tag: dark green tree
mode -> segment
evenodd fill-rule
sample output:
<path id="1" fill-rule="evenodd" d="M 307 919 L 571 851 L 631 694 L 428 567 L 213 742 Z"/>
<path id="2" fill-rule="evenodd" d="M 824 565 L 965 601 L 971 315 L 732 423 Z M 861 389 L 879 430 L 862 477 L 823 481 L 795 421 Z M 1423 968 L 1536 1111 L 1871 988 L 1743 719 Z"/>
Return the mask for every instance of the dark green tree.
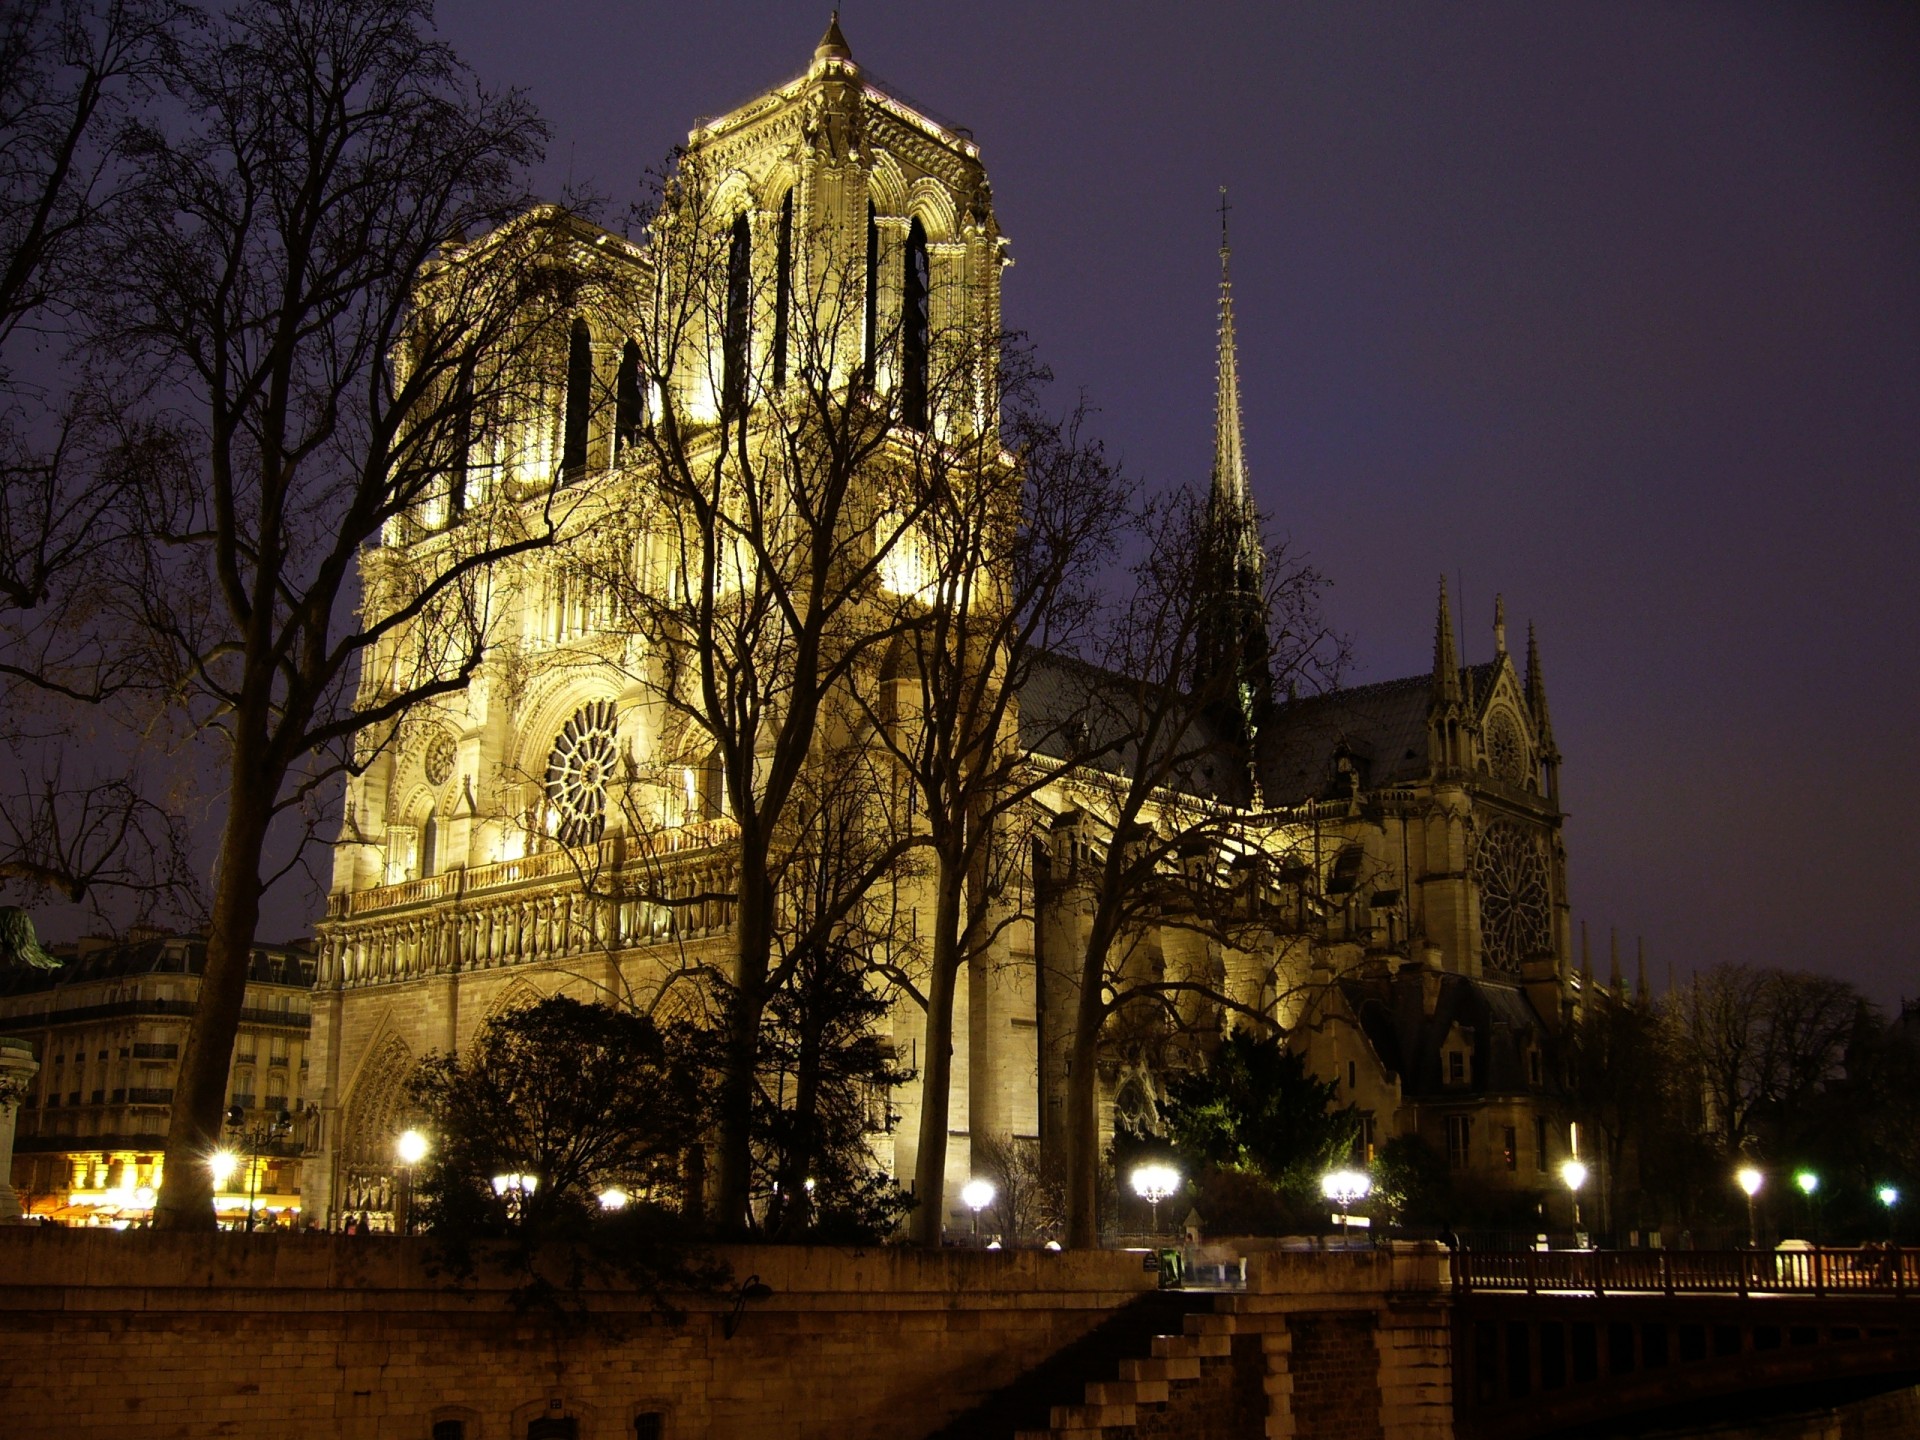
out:
<path id="1" fill-rule="evenodd" d="M 887 1091 L 912 1075 L 895 1064 L 890 1045 L 873 1029 L 892 1007 L 887 995 L 871 984 L 863 945 L 826 944 L 798 957 L 788 983 L 771 999 L 765 1015 L 754 1124 L 757 1188 L 771 1192 L 764 1228 L 774 1239 L 877 1240 L 892 1232 L 913 1201 L 874 1165 L 867 1138 L 889 1123 Z"/>
<path id="2" fill-rule="evenodd" d="M 1289 1050 L 1279 1035 L 1258 1036 L 1242 1029 L 1224 1038 L 1203 1068 L 1171 1079 L 1162 1115 L 1167 1139 L 1188 1174 L 1198 1176 L 1198 1207 L 1212 1229 L 1267 1229 L 1305 1223 L 1317 1203 L 1319 1176 L 1347 1160 L 1359 1131 L 1359 1117 L 1351 1105 L 1334 1108 L 1338 1086 L 1309 1076 L 1303 1058 Z"/>
<path id="3" fill-rule="evenodd" d="M 434 1054 L 421 1063 L 411 1094 L 432 1146 L 418 1185 L 417 1214 L 427 1230 L 451 1236 L 565 1238 L 581 1233 L 610 1213 L 599 1197 L 615 1188 L 628 1196 L 626 1211 L 664 1215 L 678 1209 L 682 1161 L 708 1122 L 706 1075 L 697 1036 L 625 1010 L 556 996 L 489 1019 L 467 1056 Z M 531 1176 L 533 1181 L 495 1193 L 494 1176 Z"/>

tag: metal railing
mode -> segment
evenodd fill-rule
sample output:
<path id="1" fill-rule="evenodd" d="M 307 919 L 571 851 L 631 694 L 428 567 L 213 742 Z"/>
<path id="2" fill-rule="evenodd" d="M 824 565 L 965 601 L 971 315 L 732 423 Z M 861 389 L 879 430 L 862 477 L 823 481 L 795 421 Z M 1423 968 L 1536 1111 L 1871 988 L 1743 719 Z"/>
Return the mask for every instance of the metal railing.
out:
<path id="1" fill-rule="evenodd" d="M 1873 1295 L 1903 1299 L 1920 1289 L 1920 1251 L 1913 1248 L 1870 1248 L 1818 1247 L 1804 1250 L 1666 1251 L 1530 1251 L 1518 1253 L 1456 1253 L 1452 1265 L 1454 1288 L 1461 1293 L 1727 1295 L 1780 1294 L 1803 1295 Z"/>

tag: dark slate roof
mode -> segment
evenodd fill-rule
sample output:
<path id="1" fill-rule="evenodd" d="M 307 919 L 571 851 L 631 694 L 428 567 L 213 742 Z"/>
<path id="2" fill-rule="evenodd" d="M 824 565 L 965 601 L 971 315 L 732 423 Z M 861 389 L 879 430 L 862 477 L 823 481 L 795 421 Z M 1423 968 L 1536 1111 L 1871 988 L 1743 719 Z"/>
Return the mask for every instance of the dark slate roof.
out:
<path id="1" fill-rule="evenodd" d="M 1146 696 L 1140 684 L 1117 673 L 1070 656 L 1043 652 L 1030 663 L 1019 693 L 1021 745 L 1027 751 L 1056 761 L 1085 746 L 1113 748 L 1096 767 L 1117 774 L 1129 774 L 1136 761 L 1135 749 L 1128 738 L 1135 728 L 1134 712 Z M 1217 758 L 1206 752 L 1218 745 L 1222 764 L 1227 753 L 1221 737 L 1208 735 L 1206 716 L 1198 715 L 1181 747 L 1194 755 L 1199 777 L 1179 787 L 1191 793 L 1213 793 L 1212 775 Z"/>
<path id="2" fill-rule="evenodd" d="M 1526 1056 L 1529 1048 L 1548 1049 L 1548 1030 L 1524 992 L 1515 985 L 1446 973 L 1438 975 L 1439 989 L 1432 1015 L 1425 1013 L 1423 982 L 1434 974 L 1410 967 L 1391 977 L 1351 978 L 1340 983 L 1345 1000 L 1382 1065 L 1400 1076 L 1405 1097 L 1437 1099 L 1526 1091 L 1531 1087 Z M 1470 1083 L 1463 1087 L 1444 1084 L 1440 1049 L 1455 1024 L 1472 1031 L 1474 1050 Z"/>
<path id="3" fill-rule="evenodd" d="M 1260 736 L 1260 776 L 1266 804 L 1287 805 L 1330 796 L 1336 784 L 1335 754 L 1344 748 L 1354 761 L 1362 791 L 1413 782 L 1427 776 L 1429 765 L 1427 720 L 1432 692 L 1430 673 L 1298 698 L 1279 704 Z M 1476 695 L 1484 697 L 1497 679 L 1499 661 L 1464 668 Z"/>
<path id="4" fill-rule="evenodd" d="M 93 949 L 82 956 L 66 945 L 53 947 L 53 953 L 65 962 L 56 971 L 21 967 L 0 972 L 0 995 L 27 994 L 50 990 L 66 985 L 160 973 L 202 975 L 207 961 L 205 940 L 197 936 L 147 939 Z M 311 988 L 316 980 L 316 961 L 303 945 L 280 947 L 257 947 L 251 954 L 248 982 Z"/>

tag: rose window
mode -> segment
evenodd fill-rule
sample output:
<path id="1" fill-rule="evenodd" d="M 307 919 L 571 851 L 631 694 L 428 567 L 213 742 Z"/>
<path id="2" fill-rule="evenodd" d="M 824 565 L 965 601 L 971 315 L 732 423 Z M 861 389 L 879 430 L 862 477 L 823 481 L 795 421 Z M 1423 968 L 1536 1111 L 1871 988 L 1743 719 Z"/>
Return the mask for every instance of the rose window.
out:
<path id="1" fill-rule="evenodd" d="M 1496 713 L 1488 724 L 1486 746 L 1492 771 L 1500 779 L 1516 784 L 1524 784 L 1526 777 L 1525 748 L 1517 727 L 1510 715 L 1502 711 Z"/>
<path id="2" fill-rule="evenodd" d="M 1480 837 L 1476 854 L 1483 954 L 1488 969 L 1503 973 L 1516 973 L 1525 960 L 1552 950 L 1550 900 L 1545 863 L 1537 845 L 1520 827 L 1506 822 L 1489 826 Z"/>
<path id="3" fill-rule="evenodd" d="M 608 781 L 615 767 L 617 751 L 614 704 L 604 699 L 579 709 L 561 730 L 551 751 L 546 776 L 546 793 L 555 838 L 568 847 L 597 842 L 605 828 Z"/>
<path id="4" fill-rule="evenodd" d="M 457 757 L 457 747 L 453 737 L 443 730 L 435 729 L 426 746 L 424 757 L 424 770 L 428 783 L 436 788 L 445 784 L 452 772 Z"/>

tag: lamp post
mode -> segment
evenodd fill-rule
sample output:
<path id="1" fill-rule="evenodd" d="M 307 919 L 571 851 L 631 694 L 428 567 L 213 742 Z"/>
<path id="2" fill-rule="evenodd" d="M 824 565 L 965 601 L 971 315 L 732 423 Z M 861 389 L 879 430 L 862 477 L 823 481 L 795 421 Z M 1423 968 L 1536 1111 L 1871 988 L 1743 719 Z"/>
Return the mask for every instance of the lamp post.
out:
<path id="1" fill-rule="evenodd" d="M 987 1180 L 976 1178 L 969 1181 L 961 1190 L 961 1199 L 972 1211 L 972 1234 L 976 1239 L 979 1233 L 978 1218 L 980 1211 L 992 1203 L 997 1193 L 994 1185 Z"/>
<path id="2" fill-rule="evenodd" d="M 214 1151 L 208 1158 L 208 1166 L 216 1193 L 228 1185 L 239 1163 L 238 1157 L 230 1150 L 222 1148 Z"/>
<path id="3" fill-rule="evenodd" d="M 1573 1228 L 1577 1245 L 1581 1225 L 1579 1192 L 1588 1177 L 1588 1168 L 1578 1158 L 1565 1161 L 1560 1168 L 1560 1177 L 1569 1190 L 1572 1203 Z"/>
<path id="4" fill-rule="evenodd" d="M 399 1199 L 396 1229 L 403 1235 L 410 1235 L 412 1226 L 411 1195 L 415 1166 L 425 1158 L 430 1149 L 428 1139 L 419 1130 L 408 1128 L 396 1140 L 396 1153 L 402 1168 L 402 1182 Z"/>
<path id="5" fill-rule="evenodd" d="M 526 1197 L 535 1193 L 539 1184 L 539 1177 L 533 1173 L 515 1173 L 496 1174 L 491 1181 L 494 1192 L 506 1202 L 510 1219 L 518 1222 L 521 1217 Z"/>
<path id="6" fill-rule="evenodd" d="M 631 1196 L 622 1188 L 616 1185 L 599 1192 L 597 1197 L 600 1207 L 607 1212 L 623 1210 L 629 1202 Z"/>
<path id="7" fill-rule="evenodd" d="M 1820 1183 L 1820 1176 L 1810 1170 L 1800 1170 L 1794 1177 L 1795 1183 L 1805 1198 L 1807 1206 L 1809 1225 L 1814 1242 L 1818 1245 L 1820 1238 L 1820 1230 L 1816 1205 L 1816 1198 Z"/>
<path id="8" fill-rule="evenodd" d="M 1736 1174 L 1736 1181 L 1746 1195 L 1749 1218 L 1749 1248 L 1758 1249 L 1757 1233 L 1756 1198 L 1764 1183 L 1764 1177 L 1761 1171 L 1752 1166 L 1744 1166 Z"/>
<path id="9" fill-rule="evenodd" d="M 1170 1166 L 1159 1164 L 1138 1166 L 1132 1173 L 1131 1182 L 1138 1196 L 1149 1201 L 1152 1220 L 1152 1233 L 1157 1234 L 1157 1208 L 1159 1203 L 1177 1190 L 1181 1182 L 1180 1174 Z"/>
<path id="10" fill-rule="evenodd" d="M 1343 1246 L 1347 1240 L 1348 1212 L 1354 1202 L 1370 1193 L 1372 1179 L 1364 1172 L 1348 1169 L 1330 1172 L 1321 1179 L 1322 1195 L 1339 1208 L 1338 1218 Z"/>

